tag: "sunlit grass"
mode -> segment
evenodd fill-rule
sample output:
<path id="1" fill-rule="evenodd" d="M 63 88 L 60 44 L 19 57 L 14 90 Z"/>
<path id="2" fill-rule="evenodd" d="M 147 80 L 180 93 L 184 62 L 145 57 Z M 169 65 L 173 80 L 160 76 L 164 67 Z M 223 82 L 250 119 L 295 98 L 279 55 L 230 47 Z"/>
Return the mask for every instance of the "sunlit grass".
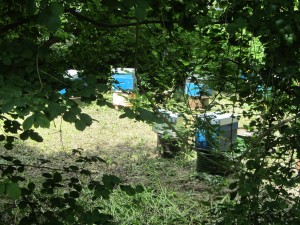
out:
<path id="1" fill-rule="evenodd" d="M 114 192 L 109 201 L 96 201 L 91 206 L 89 190 L 83 190 L 83 194 L 80 200 L 84 206 L 91 207 L 104 204 L 106 212 L 112 214 L 118 224 L 200 224 L 201 220 L 205 219 L 209 206 L 202 203 L 212 201 L 225 193 L 221 191 L 226 183 L 226 178 L 216 179 L 212 176 L 206 175 L 199 176 L 196 172 L 196 156 L 195 152 L 180 155 L 175 158 L 169 159 L 161 158 L 157 150 L 157 136 L 152 130 L 152 126 L 146 123 L 133 120 L 127 118 L 119 119 L 122 112 L 108 107 L 100 107 L 96 105 L 82 106 L 82 111 L 90 115 L 94 120 L 93 124 L 82 132 L 75 129 L 74 125 L 64 122 L 59 118 L 52 122 L 50 129 L 36 129 L 45 140 L 41 144 L 30 140 L 24 141 L 17 141 L 15 149 L 9 152 L 1 148 L 1 153 L 16 156 L 26 165 L 41 165 L 41 159 L 51 161 L 42 165 L 51 168 L 61 168 L 74 163 L 75 158 L 72 154 L 72 149 L 82 149 L 82 155 L 95 155 L 104 159 L 108 163 L 97 165 L 85 165 L 99 180 L 103 174 L 113 174 L 119 177 L 124 184 L 145 186 L 145 192 L 132 196 L 128 196 L 118 189 Z M 33 168 L 27 172 L 27 181 L 38 181 L 41 170 Z"/>
<path id="2" fill-rule="evenodd" d="M 123 192 L 119 190 L 115 191 L 105 205 L 107 209 L 114 217 L 118 224 L 151 224 L 155 225 L 166 224 L 164 225 L 173 224 L 201 224 L 201 222 L 205 216 L 205 207 L 199 208 L 199 202 L 197 198 L 187 193 L 183 194 L 161 187 L 157 190 L 146 189 L 143 193 L 132 196 L 124 196 Z"/>

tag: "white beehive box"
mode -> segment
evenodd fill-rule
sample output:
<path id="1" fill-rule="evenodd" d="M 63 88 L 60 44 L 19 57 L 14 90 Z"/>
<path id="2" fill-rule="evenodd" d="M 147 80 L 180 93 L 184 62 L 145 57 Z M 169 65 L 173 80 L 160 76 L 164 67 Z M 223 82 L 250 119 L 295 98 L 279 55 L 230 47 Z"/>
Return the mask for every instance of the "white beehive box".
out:
<path id="1" fill-rule="evenodd" d="M 184 123 L 183 117 L 178 113 L 176 113 L 163 109 L 159 109 L 158 112 L 160 117 L 162 117 L 166 119 L 176 128 L 180 128 Z M 159 133 L 167 133 L 171 136 L 176 136 L 174 132 L 166 123 L 162 123 L 164 124 L 154 124 L 153 129 L 154 132 Z"/>
<path id="2" fill-rule="evenodd" d="M 233 114 L 229 113 L 222 114 L 214 112 L 209 112 L 211 113 L 206 113 L 198 116 L 199 119 L 204 120 L 210 120 L 210 123 L 213 125 L 217 125 L 221 126 L 230 124 L 238 122 L 237 117 L 232 115 Z"/>
<path id="3" fill-rule="evenodd" d="M 113 92 L 113 99 L 112 97 L 113 105 L 117 108 L 119 106 L 128 107 L 132 107 L 133 105 L 131 101 L 130 103 L 130 99 L 135 99 L 136 97 L 135 93 L 124 93 L 120 91 L 117 91 Z"/>
<path id="4" fill-rule="evenodd" d="M 236 116 L 234 116 L 230 113 L 221 114 L 221 113 L 212 112 L 204 114 L 198 116 L 199 121 L 206 121 L 212 125 L 216 125 L 213 129 L 214 131 L 207 131 L 211 128 L 204 124 L 198 126 L 196 132 L 195 139 L 195 143 L 197 148 L 210 149 L 214 147 L 209 143 L 209 139 L 207 136 L 210 132 L 210 138 L 214 139 L 216 143 L 220 150 L 225 150 L 229 149 L 230 145 L 236 141 L 237 137 L 238 121 Z"/>

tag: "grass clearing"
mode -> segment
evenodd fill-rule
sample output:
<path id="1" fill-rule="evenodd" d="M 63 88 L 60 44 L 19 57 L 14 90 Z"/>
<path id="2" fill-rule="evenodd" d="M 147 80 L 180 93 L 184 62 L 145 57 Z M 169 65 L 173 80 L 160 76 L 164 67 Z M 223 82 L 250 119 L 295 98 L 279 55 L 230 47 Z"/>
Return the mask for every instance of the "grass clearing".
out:
<path id="1" fill-rule="evenodd" d="M 156 190 L 146 189 L 143 193 L 132 196 L 124 196 L 124 194 L 118 190 L 114 192 L 106 206 L 115 218 L 121 224 L 187 224 L 200 224 L 205 215 L 200 208 L 199 201 L 191 195 L 187 193 L 180 193 L 172 191 L 166 188 L 161 187 L 160 189 Z"/>
<path id="2" fill-rule="evenodd" d="M 73 165 L 76 157 L 72 156 L 72 149 L 82 149 L 82 155 L 94 155 L 102 158 L 108 162 L 94 165 L 83 164 L 84 168 L 89 168 L 99 180 L 105 174 L 112 174 L 118 176 L 124 184 L 135 185 L 142 185 L 146 190 L 134 196 L 128 196 L 118 189 L 112 194 L 109 200 L 97 201 L 90 203 L 88 189 L 81 198 L 82 204 L 87 207 L 104 206 L 105 212 L 113 215 L 118 224 L 198 224 L 208 219 L 207 214 L 216 199 L 222 198 L 224 194 L 224 187 L 228 182 L 227 178 L 196 173 L 196 152 L 182 154 L 172 159 L 161 158 L 157 150 L 157 137 L 149 124 L 132 120 L 127 118 L 119 119 L 122 112 L 106 107 L 99 107 L 95 105 L 81 107 L 83 112 L 87 113 L 96 121 L 82 132 L 77 130 L 71 125 L 58 119 L 52 124 L 50 129 L 40 129 L 36 130 L 44 137 L 44 143 L 37 143 L 33 141 L 17 141 L 16 148 L 8 154 L 12 156 L 17 155 L 25 164 L 40 165 L 42 160 L 51 160 L 43 165 L 52 168 L 62 168 L 67 165 Z M 39 180 L 40 169 L 31 169 L 28 173 L 27 180 Z M 2 154 L 8 152 L 1 147 Z"/>

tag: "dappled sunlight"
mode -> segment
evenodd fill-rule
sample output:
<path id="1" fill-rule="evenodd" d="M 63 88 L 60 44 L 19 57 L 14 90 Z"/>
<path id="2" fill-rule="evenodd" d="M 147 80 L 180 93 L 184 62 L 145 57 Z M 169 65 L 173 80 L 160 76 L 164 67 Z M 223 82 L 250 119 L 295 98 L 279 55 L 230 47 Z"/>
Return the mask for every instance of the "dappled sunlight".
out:
<path id="1" fill-rule="evenodd" d="M 157 148 L 157 134 L 152 131 L 151 125 L 141 122 L 126 118 L 120 119 L 122 112 L 112 109 L 106 107 L 102 108 L 93 105 L 91 106 L 82 108 L 83 112 L 87 113 L 95 120 L 92 125 L 83 131 L 79 131 L 71 124 L 57 119 L 51 125 L 51 129 L 36 129 L 45 140 L 41 143 L 37 143 L 31 140 L 22 141 L 18 141 L 15 149 L 11 151 L 12 155 L 18 155 L 24 164 L 39 166 L 62 168 L 66 166 L 74 165 L 79 154 L 72 154 L 72 150 L 76 149 L 80 151 L 82 155 L 91 156 L 97 156 L 105 160 L 106 164 L 100 164 L 95 167 L 88 164 L 84 166 L 100 176 L 106 173 L 118 175 L 124 181 L 131 184 L 141 183 L 145 185 L 156 185 L 156 182 L 169 188 L 177 191 L 186 190 L 203 191 L 211 189 L 210 185 L 198 181 L 195 176 L 196 160 L 196 154 L 192 153 L 180 155 L 173 159 L 163 159 L 159 154 Z"/>
<path id="2" fill-rule="evenodd" d="M 117 152 L 127 151 L 132 148 L 137 148 L 142 149 L 147 152 L 153 152 L 156 148 L 156 136 L 152 131 L 152 127 L 145 123 L 127 119 L 120 119 L 121 112 L 108 108 L 101 110 L 96 106 L 84 107 L 83 112 L 88 113 L 94 120 L 92 125 L 81 132 L 75 129 L 74 125 L 68 123 L 57 118 L 54 123 L 51 124 L 51 129 L 40 129 L 36 130 L 43 136 L 44 140 L 38 149 L 44 154 L 49 155 L 60 152 L 68 153 L 72 149 L 81 148 L 91 154 L 110 155 L 113 151 L 114 155 Z M 38 144 L 33 141 L 26 141 L 27 146 L 35 146 Z"/>

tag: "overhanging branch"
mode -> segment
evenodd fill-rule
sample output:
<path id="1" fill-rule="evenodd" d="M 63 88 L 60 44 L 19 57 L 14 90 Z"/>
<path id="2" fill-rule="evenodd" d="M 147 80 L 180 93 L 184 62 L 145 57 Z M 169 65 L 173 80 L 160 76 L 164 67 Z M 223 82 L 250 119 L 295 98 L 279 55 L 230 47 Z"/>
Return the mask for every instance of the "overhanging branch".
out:
<path id="1" fill-rule="evenodd" d="M 29 17 L 25 18 L 24 18 L 21 20 L 5 25 L 0 27 L 0 34 L 4 33 L 12 29 L 17 28 L 17 27 L 30 22 L 38 16 L 36 15 L 32 16 Z"/>
<path id="2" fill-rule="evenodd" d="M 132 27 L 138 25 L 155 24 L 159 24 L 163 23 L 159 20 L 149 21 L 143 21 L 127 23 L 117 24 L 109 24 L 96 21 L 90 18 L 83 15 L 78 12 L 73 8 L 68 8 L 70 9 L 65 9 L 65 12 L 69 13 L 76 17 L 79 20 L 83 21 L 88 22 L 96 26 L 101 28 L 112 29 L 117 28 Z"/>
<path id="3" fill-rule="evenodd" d="M 159 24 L 163 23 L 159 20 L 147 21 L 148 20 L 138 22 L 134 22 L 118 24 L 111 24 L 99 22 L 81 14 L 82 13 L 77 12 L 75 8 L 71 8 L 63 10 L 65 13 L 69 13 L 71 14 L 79 20 L 82 21 L 87 22 L 96 26 L 100 28 L 111 29 L 128 27 L 132 27 L 137 25 L 138 24 L 142 25 L 151 24 Z M 24 18 L 18 21 L 5 25 L 0 27 L 0 34 L 2 34 L 8 31 L 16 28 L 22 25 L 29 23 L 33 21 L 37 18 L 38 15 L 39 14 Z"/>
<path id="4" fill-rule="evenodd" d="M 300 114 L 299 113 L 292 117 L 282 121 L 275 125 L 269 128 L 263 132 L 252 142 L 250 147 L 239 157 L 239 161 L 241 162 L 252 149 L 265 137 L 272 131 L 277 129 L 290 122 L 294 120 L 299 118 L 300 116 Z"/>

